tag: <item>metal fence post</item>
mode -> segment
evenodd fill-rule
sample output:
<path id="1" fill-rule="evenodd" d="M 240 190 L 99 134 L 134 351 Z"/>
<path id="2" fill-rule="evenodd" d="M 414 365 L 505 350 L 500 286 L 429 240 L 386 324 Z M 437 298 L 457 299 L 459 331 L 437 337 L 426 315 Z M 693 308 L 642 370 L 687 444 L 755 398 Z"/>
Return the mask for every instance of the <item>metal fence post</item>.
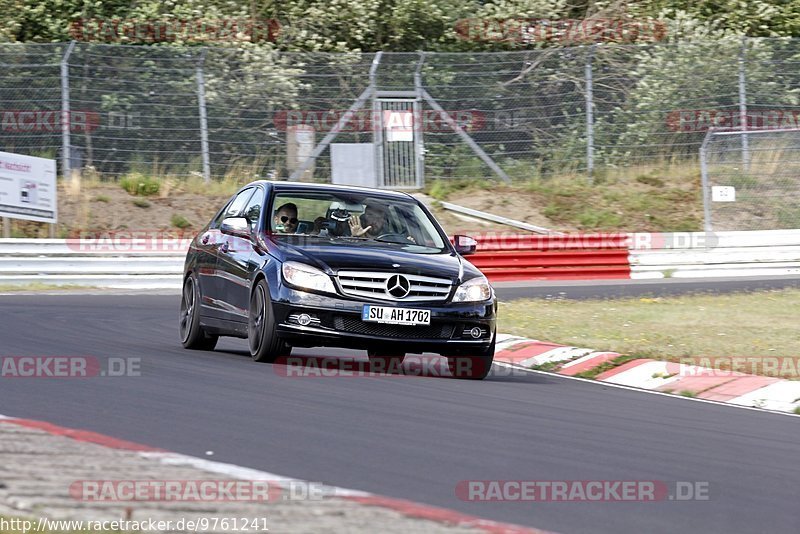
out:
<path id="1" fill-rule="evenodd" d="M 70 129 L 71 125 L 70 112 L 69 83 L 69 69 L 68 60 L 76 45 L 76 41 L 72 40 L 68 46 L 61 61 L 61 90 L 62 106 L 61 119 L 62 141 L 62 179 L 72 180 L 71 163 L 71 148 Z"/>
<path id="2" fill-rule="evenodd" d="M 203 171 L 203 178 L 206 183 L 209 183 L 211 177 L 210 166 L 207 119 L 207 115 L 204 84 L 204 62 L 207 50 L 203 47 L 196 68 L 196 75 L 198 99 L 199 115 L 201 134 L 201 151 Z"/>
<path id="3" fill-rule="evenodd" d="M 416 66 L 414 76 L 415 90 L 417 94 L 415 106 L 415 115 L 413 119 L 416 162 L 416 171 L 417 187 L 420 188 L 424 187 L 424 139 L 425 131 L 423 118 L 423 105 L 422 101 L 423 97 L 422 92 L 423 88 L 421 72 L 425 61 L 425 52 L 420 51 L 418 62 Z"/>
<path id="4" fill-rule="evenodd" d="M 586 133 L 587 145 L 586 149 L 587 167 L 587 175 L 589 184 L 593 184 L 594 156 L 593 105 L 593 80 L 592 63 L 596 45 L 590 45 L 588 52 L 585 67 L 585 83 L 586 87 L 585 94 L 586 120 Z"/>
<path id="5" fill-rule="evenodd" d="M 369 71 L 369 87 L 373 89 L 370 96 L 372 113 L 371 117 L 373 150 L 374 158 L 374 167 L 376 175 L 376 181 L 377 187 L 384 187 L 384 171 L 383 162 L 384 158 L 383 145 L 383 119 L 381 115 L 381 105 L 377 98 L 377 74 L 380 67 L 383 54 L 383 51 L 378 51 L 375 55 Z"/>
<path id="6" fill-rule="evenodd" d="M 707 153 L 708 145 L 714 132 L 714 128 L 710 128 L 706 134 L 699 150 L 701 173 L 701 184 L 703 197 L 704 215 L 704 228 L 705 232 L 711 232 L 713 229 L 712 223 L 710 185 L 708 173 L 707 158 Z"/>
<path id="7" fill-rule="evenodd" d="M 747 36 L 742 36 L 738 60 L 738 76 L 740 127 L 741 131 L 747 131 L 748 128 L 747 121 L 746 72 L 745 74 L 746 64 L 745 58 L 747 45 Z M 748 136 L 745 132 L 741 138 L 742 162 L 743 168 L 745 172 L 749 172 L 750 163 L 749 142 Z"/>

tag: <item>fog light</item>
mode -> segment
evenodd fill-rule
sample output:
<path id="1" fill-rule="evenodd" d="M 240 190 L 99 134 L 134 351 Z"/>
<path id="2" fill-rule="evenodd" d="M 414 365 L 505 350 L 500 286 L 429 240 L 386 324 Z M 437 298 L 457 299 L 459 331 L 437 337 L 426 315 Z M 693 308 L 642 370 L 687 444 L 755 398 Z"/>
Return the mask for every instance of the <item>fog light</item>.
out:
<path id="1" fill-rule="evenodd" d="M 310 324 L 312 320 L 311 316 L 305 313 L 301 314 L 297 317 L 297 322 L 302 326 L 306 326 Z"/>
<path id="2" fill-rule="evenodd" d="M 481 328 L 475 327 L 473 327 L 470 331 L 470 336 L 471 334 L 472 338 L 477 339 L 481 337 L 483 332 Z"/>

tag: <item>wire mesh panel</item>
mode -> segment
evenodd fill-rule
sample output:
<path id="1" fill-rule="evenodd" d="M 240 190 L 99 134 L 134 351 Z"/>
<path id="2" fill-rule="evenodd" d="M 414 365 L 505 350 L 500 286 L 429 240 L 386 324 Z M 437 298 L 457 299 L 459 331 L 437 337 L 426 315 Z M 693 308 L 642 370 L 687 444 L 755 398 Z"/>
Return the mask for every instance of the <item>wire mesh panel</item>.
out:
<path id="1" fill-rule="evenodd" d="M 775 130 L 714 132 L 710 133 L 702 153 L 704 168 L 707 229 L 721 231 L 800 229 L 800 129 L 790 130 Z"/>
<path id="2" fill-rule="evenodd" d="M 536 179 L 559 175 L 587 178 L 605 169 L 633 166 L 697 165 L 697 150 L 709 128 L 781 129 L 800 127 L 800 40 L 733 38 L 638 45 L 609 44 L 488 53 L 349 53 L 279 52 L 264 46 L 217 47 L 139 46 L 75 43 L 62 77 L 60 68 L 70 44 L 0 44 L 0 61 L 4 74 L 0 89 L 0 150 L 58 158 L 66 146 L 72 168 L 113 179 L 133 172 L 151 175 L 294 179 L 328 181 L 331 174 L 328 143 L 372 143 L 383 111 L 374 107 L 373 96 L 399 98 L 418 95 L 420 109 L 414 125 L 418 157 L 424 140 L 424 169 L 414 175 L 428 179 Z"/>
<path id="3" fill-rule="evenodd" d="M 522 179 L 568 170 L 579 172 L 586 169 L 585 111 L 582 87 L 586 49 L 543 50 L 489 54 L 427 54 L 423 70 L 423 84 L 429 93 L 509 176 Z M 486 165 L 443 120 L 437 120 L 425 131 L 426 159 L 425 176 L 431 178 L 492 178 L 492 173 Z"/>
<path id="4" fill-rule="evenodd" d="M 62 124 L 65 118 L 69 125 L 69 117 L 63 117 L 62 110 L 60 63 L 67 45 L 55 44 L 17 45 L 0 44 L 0 68 L 4 69 L 0 86 L 0 151 L 11 152 L 55 159 L 59 157 L 62 140 Z M 80 107 L 75 106 L 76 113 L 72 118 L 71 131 L 76 134 L 82 130 L 95 128 L 91 117 L 87 116 Z"/>
<path id="5" fill-rule="evenodd" d="M 741 42 L 736 39 L 711 42 L 689 42 L 676 45 L 597 47 L 593 60 L 595 121 L 595 145 L 599 165 L 616 166 L 655 165 L 694 160 L 705 133 L 721 118 L 739 114 L 739 57 Z"/>
<path id="6" fill-rule="evenodd" d="M 72 148 L 79 154 L 84 167 L 94 169 L 102 176 L 114 176 L 129 172 L 157 175 L 200 173 L 201 166 L 200 124 L 196 76 L 201 49 L 125 47 L 86 44 L 76 47 L 69 59 L 70 108 L 88 110 L 99 118 L 97 128 L 71 135 Z"/>

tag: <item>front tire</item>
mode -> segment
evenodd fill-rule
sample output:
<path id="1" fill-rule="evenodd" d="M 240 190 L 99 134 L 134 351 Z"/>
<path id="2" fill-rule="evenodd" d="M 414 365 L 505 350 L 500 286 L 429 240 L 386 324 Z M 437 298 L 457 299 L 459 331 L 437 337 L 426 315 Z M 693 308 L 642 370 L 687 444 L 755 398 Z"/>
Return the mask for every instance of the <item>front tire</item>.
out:
<path id="1" fill-rule="evenodd" d="M 248 323 L 248 340 L 251 356 L 254 361 L 261 363 L 273 363 L 278 357 L 288 355 L 291 349 L 277 335 L 275 321 L 268 289 L 266 282 L 262 279 L 256 285 L 251 296 Z"/>
<path id="2" fill-rule="evenodd" d="M 487 377 L 491 369 L 494 357 L 495 349 L 495 341 L 493 340 L 490 346 L 479 354 L 448 357 L 448 366 L 451 374 L 454 378 L 474 380 L 482 380 Z"/>
<path id="3" fill-rule="evenodd" d="M 189 275 L 185 280 L 182 293 L 180 312 L 180 331 L 182 344 L 186 349 L 197 350 L 213 350 L 218 342 L 218 336 L 206 333 L 200 323 L 200 300 L 199 289 L 193 274 Z"/>

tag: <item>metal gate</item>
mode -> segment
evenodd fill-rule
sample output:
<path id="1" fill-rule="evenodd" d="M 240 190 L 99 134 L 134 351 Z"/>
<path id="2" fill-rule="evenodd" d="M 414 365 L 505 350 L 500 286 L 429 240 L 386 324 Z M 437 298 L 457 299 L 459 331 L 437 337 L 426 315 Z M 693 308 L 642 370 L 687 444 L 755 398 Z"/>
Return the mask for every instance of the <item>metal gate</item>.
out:
<path id="1" fill-rule="evenodd" d="M 379 187 L 390 189 L 420 189 L 424 186 L 423 136 L 420 111 L 421 107 L 418 99 L 402 98 L 375 98 L 373 106 L 376 124 L 374 132 L 375 141 L 377 181 Z"/>

